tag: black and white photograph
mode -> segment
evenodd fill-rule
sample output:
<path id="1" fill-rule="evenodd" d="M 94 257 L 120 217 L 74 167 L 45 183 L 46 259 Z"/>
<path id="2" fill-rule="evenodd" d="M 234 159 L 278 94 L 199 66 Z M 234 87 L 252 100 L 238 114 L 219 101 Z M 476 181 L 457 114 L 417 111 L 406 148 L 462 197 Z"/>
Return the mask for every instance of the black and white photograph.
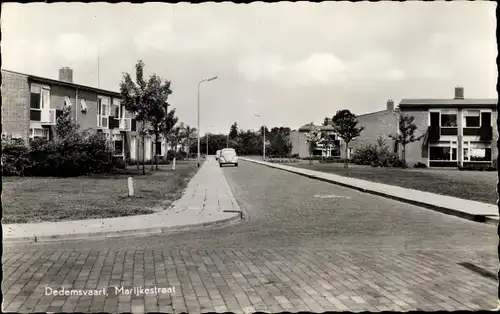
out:
<path id="1" fill-rule="evenodd" d="M 205 2 L 85 3 L 73 2 L 3 3 L 1 12 L 2 290 L 2 312 L 95 313 L 249 313 L 461 311 L 500 310 L 498 158 L 499 141 L 496 2 L 485 1 L 450 1 L 304 2 Z"/>

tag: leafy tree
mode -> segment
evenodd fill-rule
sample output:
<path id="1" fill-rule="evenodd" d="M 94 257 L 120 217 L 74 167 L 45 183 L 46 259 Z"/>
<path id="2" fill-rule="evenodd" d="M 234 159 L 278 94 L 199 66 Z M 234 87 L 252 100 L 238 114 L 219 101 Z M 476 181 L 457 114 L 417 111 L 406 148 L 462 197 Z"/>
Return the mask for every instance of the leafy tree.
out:
<path id="1" fill-rule="evenodd" d="M 231 139 L 235 139 L 238 135 L 238 130 L 237 123 L 235 122 L 231 125 L 229 135 L 230 140 Z"/>
<path id="2" fill-rule="evenodd" d="M 168 134 L 166 136 L 167 140 L 170 145 L 171 148 L 174 152 L 174 158 L 177 158 L 178 146 L 181 143 L 183 135 L 183 131 L 181 127 L 179 126 L 175 126 L 177 127 L 172 128 Z"/>
<path id="3" fill-rule="evenodd" d="M 316 148 L 318 143 L 321 138 L 321 133 L 320 129 L 311 122 L 310 124 L 310 128 L 311 128 L 309 132 L 305 134 L 307 145 L 308 143 L 309 150 L 309 154 L 310 158 L 309 163 L 312 164 L 312 157 L 314 149 Z"/>
<path id="4" fill-rule="evenodd" d="M 189 153 L 193 152 L 191 150 L 191 146 L 197 134 L 197 129 L 192 127 L 188 125 L 184 127 L 180 126 L 183 128 L 181 144 L 184 152 L 187 146 Z"/>
<path id="5" fill-rule="evenodd" d="M 390 134 L 389 137 L 395 141 L 396 145 L 401 144 L 402 148 L 402 167 L 405 168 L 407 167 L 406 158 L 406 146 L 409 144 L 420 140 L 425 134 L 418 136 L 414 135 L 418 127 L 414 124 L 415 117 L 411 116 L 400 114 L 398 124 L 398 134 L 394 135 Z"/>
<path id="6" fill-rule="evenodd" d="M 65 106 L 62 111 L 62 112 L 61 116 L 57 119 L 55 128 L 56 130 L 56 134 L 59 139 L 64 139 L 70 137 L 68 136 L 74 135 L 78 133 L 79 125 L 72 119 L 71 114 L 71 107 L 67 106 Z"/>
<path id="7" fill-rule="evenodd" d="M 344 167 L 348 169 L 348 160 L 347 156 L 348 152 L 348 146 L 351 141 L 360 135 L 364 128 L 363 126 L 358 126 L 358 121 L 356 116 L 347 109 L 343 109 L 338 111 L 332 119 L 332 124 L 335 132 L 338 136 L 344 140 L 345 144 L 345 149 L 346 155 Z"/>
<path id="8" fill-rule="evenodd" d="M 175 114 L 175 109 L 172 109 L 169 113 L 168 109 L 169 105 L 168 98 L 172 92 L 170 88 L 171 82 L 166 80 L 163 83 L 161 78 L 154 74 L 149 79 L 145 93 L 145 100 L 147 103 L 146 110 L 146 116 L 145 118 L 149 126 L 148 133 L 154 136 L 154 143 L 158 142 L 160 134 L 169 132 L 177 121 Z M 156 170 L 158 170 L 158 163 L 156 149 L 156 145 L 153 145 L 153 149 L 154 161 L 156 166 Z"/>
<path id="9" fill-rule="evenodd" d="M 125 108 L 135 116 L 135 120 L 139 123 L 138 133 L 141 139 L 142 147 L 144 147 L 144 141 L 147 134 L 147 128 L 146 124 L 148 121 L 148 116 L 150 111 L 148 107 L 149 105 L 148 97 L 147 83 L 144 79 L 144 64 L 140 59 L 135 66 L 136 72 L 136 82 L 133 81 L 129 73 L 124 73 L 120 86 L 120 91 Z M 143 174 L 145 174 L 145 155 L 143 151 Z M 137 160 L 137 167 L 139 170 L 139 157 Z"/>

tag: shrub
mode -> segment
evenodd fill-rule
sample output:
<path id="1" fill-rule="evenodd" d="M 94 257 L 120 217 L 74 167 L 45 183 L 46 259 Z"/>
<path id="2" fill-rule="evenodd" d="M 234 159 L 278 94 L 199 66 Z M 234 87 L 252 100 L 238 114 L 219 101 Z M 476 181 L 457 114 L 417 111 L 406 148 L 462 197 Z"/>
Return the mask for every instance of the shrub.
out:
<path id="1" fill-rule="evenodd" d="M 493 161 L 492 166 L 494 168 L 497 170 L 498 170 L 498 165 L 497 167 L 498 159 L 499 158 L 495 158 Z"/>
<path id="2" fill-rule="evenodd" d="M 126 163 L 123 159 L 117 159 L 115 163 L 115 168 L 118 169 L 122 169 L 120 170 L 126 169 L 127 164 Z"/>
<path id="3" fill-rule="evenodd" d="M 464 165 L 463 166 L 459 166 L 459 170 L 466 171 L 496 171 L 496 168 L 490 164 L 488 163 L 476 163 L 478 164 L 470 163 L 464 163 Z"/>
<path id="4" fill-rule="evenodd" d="M 392 153 L 389 149 L 380 139 L 378 145 L 370 144 L 361 147 L 354 150 L 352 158 L 352 163 L 360 165 L 370 165 L 374 167 L 402 167 L 403 163 L 399 157 L 397 153 Z"/>
<path id="5" fill-rule="evenodd" d="M 293 154 L 289 157 L 296 159 L 300 159 L 300 158 L 299 154 Z"/>
<path id="6" fill-rule="evenodd" d="M 417 168 L 427 168 L 427 165 L 425 163 L 419 162 L 413 165 L 415 166 L 412 167 Z"/>

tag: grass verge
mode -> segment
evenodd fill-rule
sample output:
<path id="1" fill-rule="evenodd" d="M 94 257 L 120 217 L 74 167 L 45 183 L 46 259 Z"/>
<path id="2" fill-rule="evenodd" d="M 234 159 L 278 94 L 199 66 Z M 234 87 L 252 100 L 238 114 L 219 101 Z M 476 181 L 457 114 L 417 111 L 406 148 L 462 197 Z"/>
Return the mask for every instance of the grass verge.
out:
<path id="1" fill-rule="evenodd" d="M 290 166 L 330 173 L 338 175 L 360 179 L 428 192 L 492 204 L 496 204 L 497 200 L 496 184 L 498 179 L 497 172 L 468 171 L 433 169 L 412 169 L 390 168 L 378 168 L 366 166 L 361 166 L 351 165 L 346 170 L 342 164 L 298 164 Z"/>
<path id="2" fill-rule="evenodd" d="M 135 166 L 131 166 L 119 174 L 92 175 L 73 178 L 42 178 L 38 177 L 24 178 L 9 177 L 3 178 L 3 190 L 2 194 L 3 210 L 3 217 L 2 222 L 6 224 L 15 223 L 30 223 L 44 221 L 61 221 L 118 217 L 153 213 L 155 210 L 164 209 L 180 198 L 189 181 L 197 171 L 196 162 L 190 161 L 179 161 L 176 165 L 176 171 L 172 171 L 172 165 L 159 165 L 159 171 L 151 170 L 148 165 L 146 175 L 142 175 L 142 166 L 139 171 Z M 128 188 L 127 181 L 128 177 L 134 178 L 135 197 L 128 197 Z"/>

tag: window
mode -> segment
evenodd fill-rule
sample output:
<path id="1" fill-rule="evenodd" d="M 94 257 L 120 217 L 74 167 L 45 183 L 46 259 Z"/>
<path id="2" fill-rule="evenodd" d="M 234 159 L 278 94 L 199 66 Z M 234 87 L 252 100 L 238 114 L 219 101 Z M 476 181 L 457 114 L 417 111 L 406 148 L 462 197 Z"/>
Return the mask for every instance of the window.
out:
<path id="1" fill-rule="evenodd" d="M 457 161 L 457 141 L 450 141 L 446 142 L 442 141 L 444 142 L 439 142 L 431 143 L 429 149 L 429 161 Z"/>
<path id="2" fill-rule="evenodd" d="M 115 156 L 123 156 L 123 141 L 121 140 L 115 140 L 114 143 Z"/>
<path id="3" fill-rule="evenodd" d="M 477 162 L 487 161 L 491 161 L 491 145 L 481 142 L 464 142 L 464 161 Z"/>
<path id="4" fill-rule="evenodd" d="M 87 111 L 87 107 L 85 99 L 81 99 L 80 101 L 81 105 L 81 110 L 82 112 L 86 112 Z"/>
<path id="5" fill-rule="evenodd" d="M 109 116 L 109 110 L 110 112 L 109 103 L 109 98 L 101 97 L 99 97 L 98 102 L 98 106 L 99 114 L 103 116 Z"/>
<path id="6" fill-rule="evenodd" d="M 443 128 L 450 127 L 457 127 L 457 115 L 455 112 L 441 111 L 440 119 L 441 123 L 441 127 L 445 127 Z"/>
<path id="7" fill-rule="evenodd" d="M 30 108 L 33 109 L 41 109 L 41 86 L 35 84 L 31 84 L 30 103 Z"/>
<path id="8" fill-rule="evenodd" d="M 463 114 L 464 118 L 463 117 L 465 127 L 480 127 L 481 125 L 481 119 L 480 110 L 465 110 Z"/>
<path id="9" fill-rule="evenodd" d="M 113 117 L 118 119 L 118 118 L 122 117 L 120 115 L 120 100 L 118 99 L 113 99 L 112 111 L 111 113 Z"/>
<path id="10" fill-rule="evenodd" d="M 38 138 L 44 138 L 48 139 L 48 129 L 40 128 L 31 128 L 30 131 L 30 137 L 31 139 Z"/>

